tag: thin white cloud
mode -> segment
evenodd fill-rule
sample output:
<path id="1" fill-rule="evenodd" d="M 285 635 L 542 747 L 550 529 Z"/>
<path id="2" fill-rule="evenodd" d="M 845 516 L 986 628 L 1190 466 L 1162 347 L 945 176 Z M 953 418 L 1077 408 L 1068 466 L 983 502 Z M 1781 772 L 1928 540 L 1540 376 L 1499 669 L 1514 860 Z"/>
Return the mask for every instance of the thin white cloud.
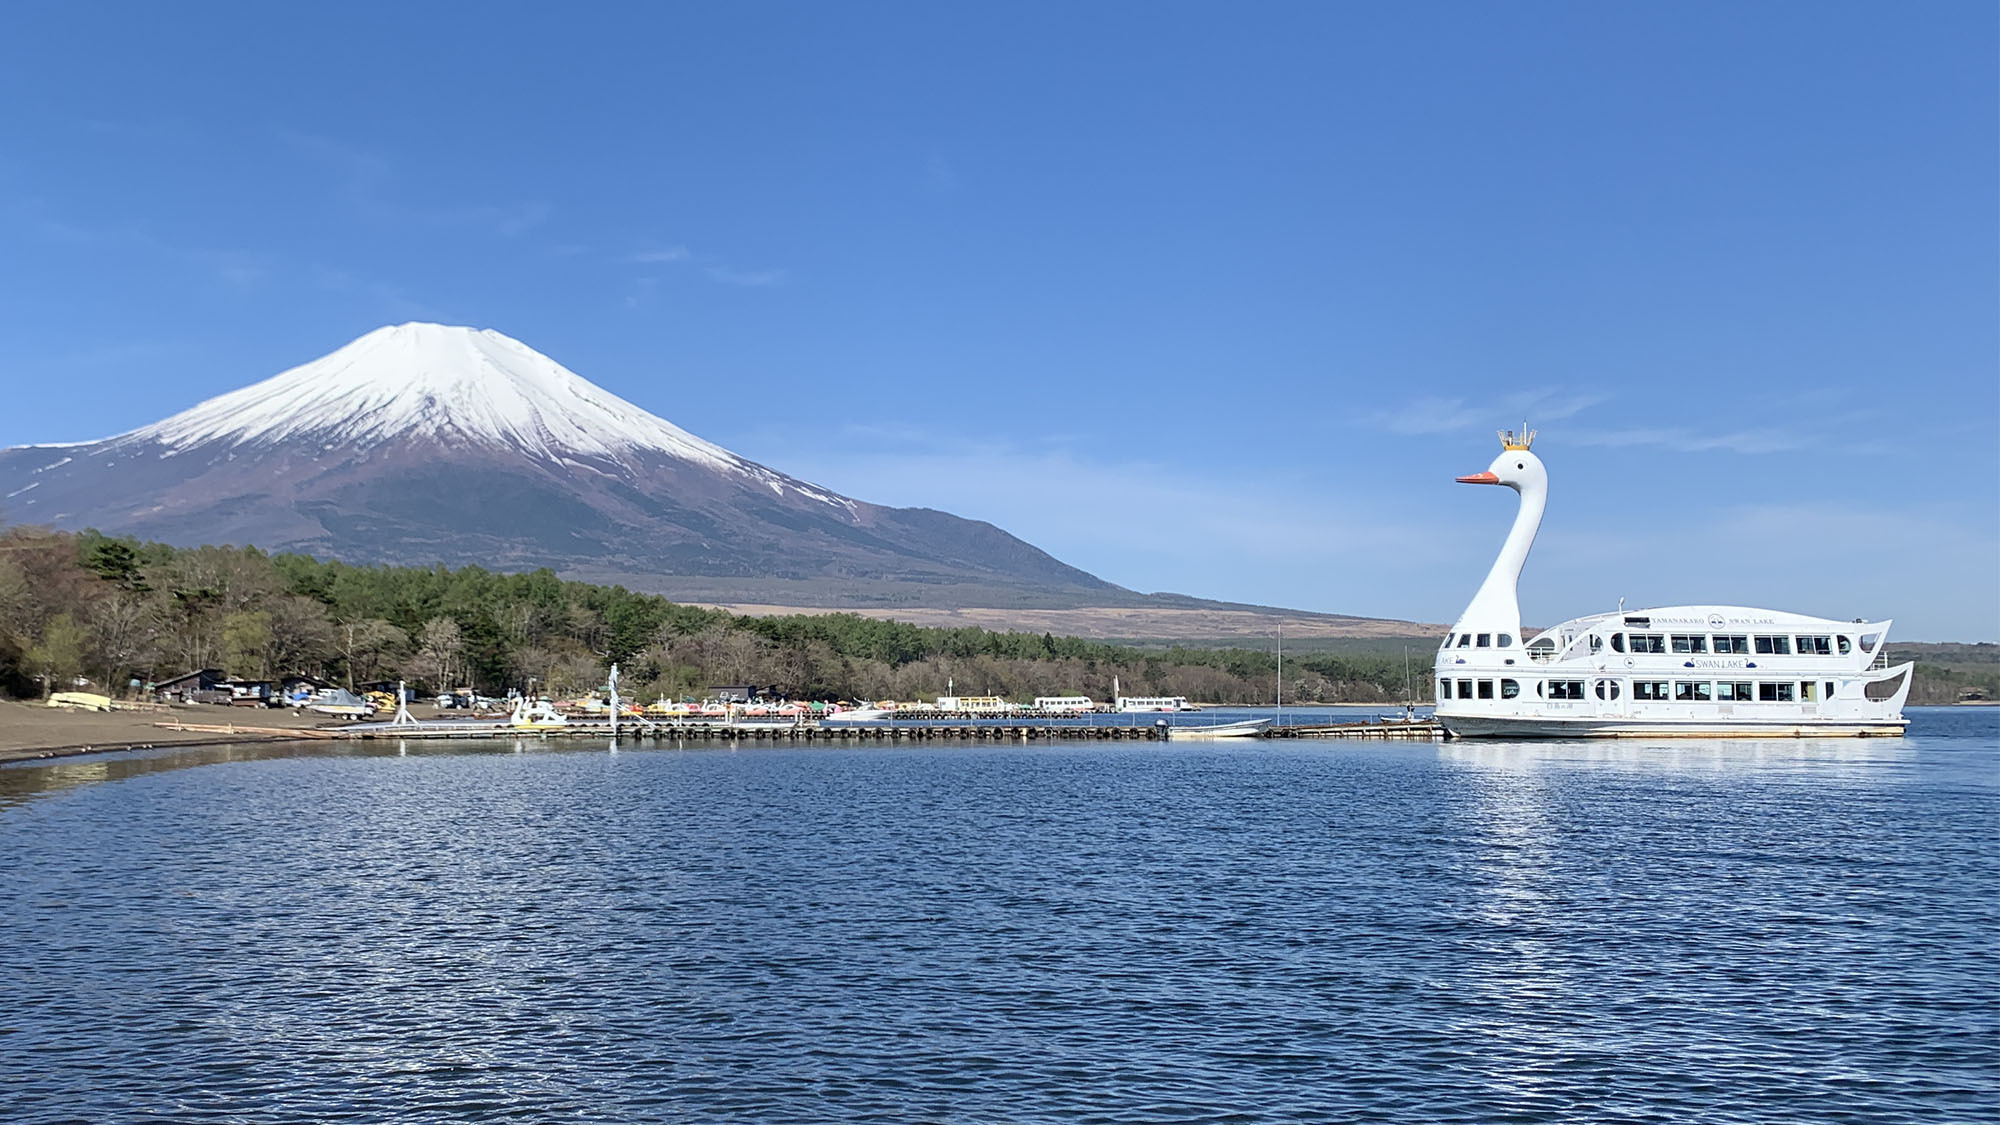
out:
<path id="1" fill-rule="evenodd" d="M 314 266 L 310 276 L 316 287 L 327 292 L 360 296 L 377 304 L 390 316 L 397 318 L 446 322 L 454 322 L 459 319 L 435 307 L 415 299 L 402 286 L 379 280 L 359 277 L 347 271 L 323 266 Z"/>
<path id="2" fill-rule="evenodd" d="M 767 438 L 782 453 L 761 459 L 779 469 L 873 503 L 937 509 L 992 523 L 1067 562 L 1132 589 L 1173 591 L 1222 600 L 1256 601 L 1298 584 L 1290 575 L 1327 568 L 1326 578 L 1284 604 L 1333 612 L 1388 610 L 1392 599 L 1377 589 L 1352 594 L 1360 578 L 1387 566 L 1407 571 L 1413 558 L 1435 558 L 1440 544 L 1453 538 L 1430 523 L 1363 496 L 1303 478 L 1259 478 L 1255 483 L 1191 474 L 1164 461 L 1095 459 L 1058 445 L 956 444 L 920 429 L 873 424 L 833 428 L 811 447 L 800 446 L 796 433 Z M 1170 460 L 1191 456 L 1197 451 L 1169 447 L 1152 451 Z"/>
<path id="3" fill-rule="evenodd" d="M 1733 505 L 1671 521 L 1669 526 L 1620 526 L 1613 535 L 1600 528 L 1545 528 L 1522 584 L 1525 614 L 1545 624 L 1614 606 L 1621 596 L 1632 606 L 1715 603 L 1756 605 L 1835 618 L 1896 618 L 1896 635 L 1911 640 L 1993 640 L 2000 635 L 2000 530 L 1993 519 L 1960 504 L 1869 506 L 1845 500 Z"/>
<path id="4" fill-rule="evenodd" d="M 261 284 L 275 272 L 275 266 L 267 256 L 246 251 L 184 245 L 166 240 L 136 226 L 80 224 L 48 215 L 36 201 L 13 208 L 25 217 L 27 227 L 44 239 L 73 245 L 150 253 L 172 260 L 234 288 L 250 288 Z"/>
<path id="5" fill-rule="evenodd" d="M 1678 427 L 1633 428 L 1579 432 L 1566 435 L 1565 440 L 1575 445 L 1620 447 L 1643 446 L 1657 447 L 1679 452 L 1728 452 L 1748 455 L 1786 453 L 1810 448 L 1816 443 L 1806 436 L 1788 428 L 1772 426 L 1737 430 L 1725 433 L 1701 433 Z"/>
<path id="6" fill-rule="evenodd" d="M 278 140 L 296 156 L 330 174 L 332 196 L 339 205 L 367 221 L 385 224 L 484 228 L 504 238 L 516 238 L 542 225 L 553 213 L 553 206 L 545 201 L 527 201 L 501 204 L 469 203 L 437 207 L 413 205 L 394 198 L 392 191 L 397 177 L 394 164 L 386 155 L 318 135 L 293 130 L 280 130 Z"/>
<path id="7" fill-rule="evenodd" d="M 746 270 L 720 265 L 707 267 L 706 273 L 714 280 L 731 285 L 751 287 L 763 287 L 781 284 L 789 275 L 789 271 L 781 268 L 753 270 Z"/>
<path id="8" fill-rule="evenodd" d="M 933 153 L 925 160 L 920 176 L 919 185 L 926 193 L 939 194 L 949 192 L 958 186 L 958 176 L 954 165 L 940 154 Z"/>
<path id="9" fill-rule="evenodd" d="M 1484 402 L 1472 403 L 1461 397 L 1426 395 L 1397 408 L 1375 412 L 1370 420 L 1392 434 L 1425 435 L 1517 424 L 1524 420 L 1533 425 L 1565 420 L 1610 400 L 1607 395 L 1554 388 L 1536 388 L 1506 395 Z"/>
<path id="10" fill-rule="evenodd" d="M 735 266 L 715 254 L 696 251 L 683 244 L 647 243 L 618 259 L 622 264 L 639 265 L 684 265 L 698 269 L 710 279 L 721 284 L 745 287 L 767 287 L 782 284 L 790 277 L 790 271 L 782 268 L 748 269 Z M 658 279 L 641 279 L 644 284 L 651 284 Z M 638 303 L 629 298 L 625 301 L 628 306 Z"/>

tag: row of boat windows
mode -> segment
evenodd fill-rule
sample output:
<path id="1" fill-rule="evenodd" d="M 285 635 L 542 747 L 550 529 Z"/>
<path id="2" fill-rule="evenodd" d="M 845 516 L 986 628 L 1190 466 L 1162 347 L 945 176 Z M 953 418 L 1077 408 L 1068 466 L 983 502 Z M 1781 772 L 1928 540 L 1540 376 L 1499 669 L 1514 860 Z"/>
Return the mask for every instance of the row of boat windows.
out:
<path id="1" fill-rule="evenodd" d="M 1667 702 L 1815 702 L 1834 693 L 1832 681 L 1632 681 L 1633 700 Z M 1437 696 L 1441 699 L 1495 699 L 1496 681 L 1488 679 L 1439 679 Z M 1585 700 L 1588 681 L 1579 679 L 1535 681 L 1535 695 L 1552 700 Z M 1622 681 L 1603 679 L 1595 681 L 1594 696 L 1601 700 L 1617 700 L 1621 697 Z M 1522 693 L 1520 683 L 1512 679 L 1497 680 L 1498 699 L 1515 699 Z"/>
<path id="2" fill-rule="evenodd" d="M 1649 654 L 1788 655 L 1849 655 L 1853 649 L 1853 639 L 1844 635 L 1776 635 L 1614 633 L 1608 638 L 1611 649 L 1618 653 Z M 1442 648 L 1509 648 L 1515 639 L 1508 633 L 1449 633 Z M 1589 638 L 1589 650 L 1593 653 L 1601 652 L 1607 641 L 1602 635 L 1592 634 Z"/>
<path id="3" fill-rule="evenodd" d="M 1757 635 L 1612 633 L 1608 641 L 1614 652 L 1640 654 L 1657 654 L 1782 655 L 1849 655 L 1853 649 L 1853 639 L 1844 635 Z M 1588 641 L 1591 653 L 1600 652 L 1605 644 L 1603 637 L 1592 635 Z"/>

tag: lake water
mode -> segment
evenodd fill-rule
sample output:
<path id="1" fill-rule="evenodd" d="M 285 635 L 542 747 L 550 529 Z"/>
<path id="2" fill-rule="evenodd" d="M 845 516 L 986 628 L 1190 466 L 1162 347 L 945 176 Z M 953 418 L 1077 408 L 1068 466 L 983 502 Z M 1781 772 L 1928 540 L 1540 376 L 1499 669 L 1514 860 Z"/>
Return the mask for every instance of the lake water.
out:
<path id="1" fill-rule="evenodd" d="M 0 769 L 0 1119 L 10 1123 L 162 1121 L 1295 1121 L 1858 1122 L 1995 1120 L 2000 1106 L 2000 709 L 1916 710 L 1908 739 L 1640 744 L 1050 743 L 824 748 L 433 743 L 224 747 L 74 759 Z"/>

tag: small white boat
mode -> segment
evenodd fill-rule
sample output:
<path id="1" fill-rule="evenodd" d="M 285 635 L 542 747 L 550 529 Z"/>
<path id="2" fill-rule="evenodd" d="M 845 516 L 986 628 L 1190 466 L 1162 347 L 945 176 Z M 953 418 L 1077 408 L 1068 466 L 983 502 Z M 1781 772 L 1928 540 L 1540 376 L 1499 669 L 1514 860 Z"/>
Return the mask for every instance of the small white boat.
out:
<path id="1" fill-rule="evenodd" d="M 338 688 L 326 688 L 314 692 L 307 702 L 304 709 L 333 717 L 359 720 L 372 716 L 377 709 L 371 702 L 352 692 Z"/>
<path id="2" fill-rule="evenodd" d="M 1168 727 L 1169 740 L 1196 740 L 1234 738 L 1259 738 L 1271 724 L 1271 719 L 1258 719 L 1235 722 L 1201 725 L 1175 725 Z"/>
<path id="3" fill-rule="evenodd" d="M 567 718 L 558 711 L 548 698 L 531 700 L 522 696 L 510 718 L 510 725 L 516 729 L 555 729 L 569 726 Z"/>
<path id="4" fill-rule="evenodd" d="M 1461 483 L 1505 486 L 1521 497 L 1516 520 L 1484 582 L 1441 646 L 1435 660 L 1436 719 L 1454 737 L 1574 738 L 1581 737 L 1800 737 L 1900 735 L 1908 724 L 1901 711 L 1911 685 L 1913 663 L 1889 666 L 1885 641 L 1891 621 L 1841 621 L 1779 611 L 1728 605 L 1685 605 L 1595 614 L 1566 621 L 1529 639 L 1522 636 L 1517 591 L 1520 574 L 1539 527 L 1547 497 L 1547 468 L 1529 449 L 1535 434 L 1502 432 L 1503 452 L 1485 472 L 1458 478 Z"/>
<path id="5" fill-rule="evenodd" d="M 821 723 L 843 723 L 879 721 L 893 719 L 896 712 L 891 709 L 863 707 L 865 708 L 854 708 L 824 715 L 821 719 Z"/>

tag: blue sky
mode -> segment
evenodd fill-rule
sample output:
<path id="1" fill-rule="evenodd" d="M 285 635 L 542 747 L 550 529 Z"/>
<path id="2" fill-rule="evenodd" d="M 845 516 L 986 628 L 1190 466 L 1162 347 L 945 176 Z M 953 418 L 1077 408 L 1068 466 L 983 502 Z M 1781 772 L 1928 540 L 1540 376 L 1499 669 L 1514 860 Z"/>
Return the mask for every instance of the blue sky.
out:
<path id="1" fill-rule="evenodd" d="M 1477 586 L 1512 515 L 1511 496 L 1450 483 L 1492 459 L 1494 428 L 1530 422 L 1553 475 L 1550 514 L 1523 582 L 1524 613 L 1543 623 L 1628 602 L 1731 601 L 1844 617 L 1896 616 L 1903 638 L 2000 639 L 2000 36 L 1992 4 L 919 4 L 154 6 L 27 3 L 0 6 L 0 283 L 1 445 L 104 437 L 307 360 L 383 324 L 420 319 L 498 328 L 687 429 L 775 467 L 875 502 L 934 506 L 992 522 L 1125 586 L 1319 610 L 1450 621 Z"/>

